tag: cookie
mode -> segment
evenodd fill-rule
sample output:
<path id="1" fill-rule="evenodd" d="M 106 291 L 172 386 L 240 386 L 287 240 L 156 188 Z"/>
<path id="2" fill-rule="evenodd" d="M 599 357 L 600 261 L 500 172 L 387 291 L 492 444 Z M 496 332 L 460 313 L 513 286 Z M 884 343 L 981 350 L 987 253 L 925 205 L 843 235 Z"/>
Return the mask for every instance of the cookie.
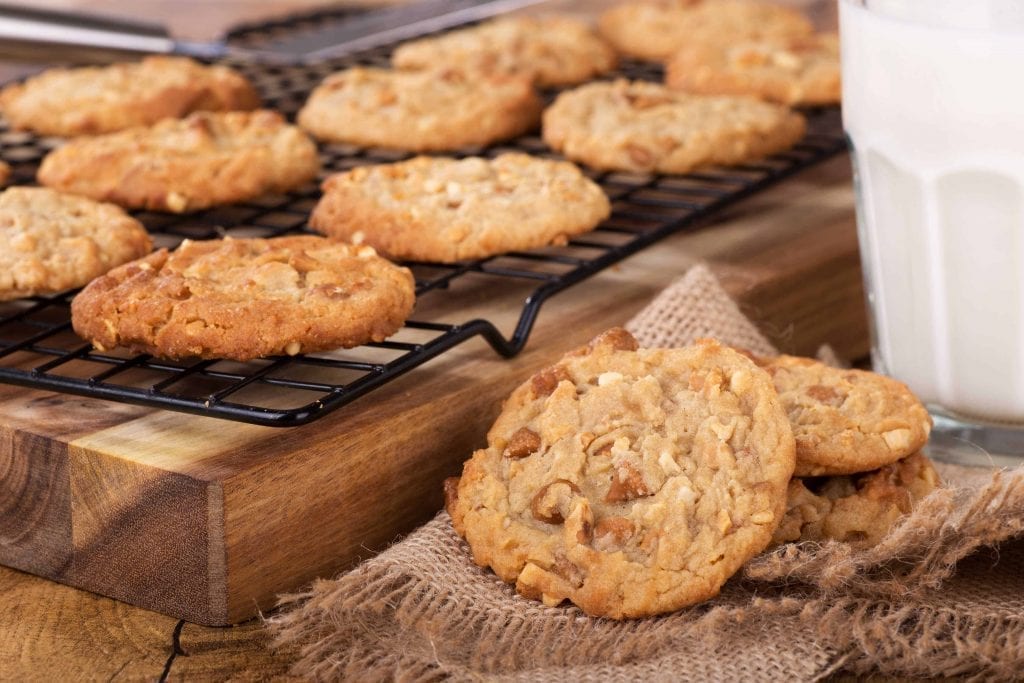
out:
<path id="1" fill-rule="evenodd" d="M 650 61 L 662 61 L 693 40 L 721 40 L 734 41 L 748 38 L 801 36 L 812 33 L 813 27 L 807 18 L 794 9 L 750 0 L 643 0 L 623 3 L 604 12 L 599 19 L 599 32 L 622 54 Z"/>
<path id="2" fill-rule="evenodd" d="M 591 83 L 561 94 L 543 114 L 543 138 L 548 145 L 570 159 L 598 169 L 637 172 L 686 173 L 703 166 L 739 164 L 788 149 L 803 137 L 806 126 L 804 118 L 784 107 L 745 97 L 693 95 L 672 90 L 650 82 L 618 80 L 614 82 Z"/>
<path id="3" fill-rule="evenodd" d="M 569 236 L 591 230 L 610 213 L 610 203 L 600 188 L 570 163 L 538 158 L 518 153 L 505 153 L 493 159 L 474 157 L 460 159 L 421 157 L 399 163 L 361 167 L 329 177 L 323 185 L 324 194 L 311 216 L 310 226 L 321 233 L 369 245 L 391 258 L 419 261 L 450 262 L 539 247 L 553 243 L 564 244 Z"/>
<path id="4" fill-rule="evenodd" d="M 456 71 L 396 71 L 372 68 L 352 68 L 330 76 L 313 91 L 298 116 L 298 124 L 320 140 L 419 151 L 439 151 L 486 144 L 520 135 L 534 128 L 539 120 L 542 104 L 528 77 L 471 75 Z"/>
<path id="5" fill-rule="evenodd" d="M 476 452 L 465 465 L 457 490 L 448 485 L 449 510 L 456 530 L 468 540 L 476 564 L 490 567 L 521 594 L 554 606 L 567 598 L 591 615 L 618 618 L 642 617 L 671 611 L 715 596 L 724 582 L 748 559 L 766 547 L 785 508 L 785 492 L 793 467 L 793 436 L 769 377 L 748 359 L 708 339 L 684 349 L 638 349 L 630 334 L 617 328 L 533 376 L 512 393 L 488 435 L 488 448 Z"/>
<path id="6" fill-rule="evenodd" d="M 583 22 L 566 16 L 540 17 L 518 16 L 495 19 L 470 28 L 450 32 L 439 37 L 425 38 L 400 45 L 392 55 L 392 64 L 399 69 L 422 69 L 446 67 L 492 75 L 526 75 L 542 88 L 577 84 L 610 71 L 617 65 L 616 53 Z"/>
<path id="7" fill-rule="evenodd" d="M 666 66 L 666 84 L 671 88 L 699 94 L 721 94 L 750 95 L 787 105 L 821 105 L 838 103 L 841 98 L 839 43 L 837 34 L 814 34 L 816 35 L 734 42 L 718 40 L 690 42 L 671 57 Z"/>
<path id="8" fill-rule="evenodd" d="M 205 66 L 184 57 L 150 56 L 137 63 L 123 63 L 110 66 L 49 70 L 22 83 L 9 85 L 0 92 L 0 107 L 13 128 L 30 130 L 43 135 L 66 136 L 101 134 L 154 123 L 165 118 L 179 118 L 196 111 L 249 110 L 259 106 L 260 98 L 249 82 L 238 72 L 223 66 Z"/>
<path id="9" fill-rule="evenodd" d="M 869 471 L 893 463 L 918 451 L 927 441 L 932 422 L 926 409 L 906 385 L 893 379 L 868 371 L 834 368 L 811 359 L 780 355 L 776 358 L 755 360 L 770 374 L 791 422 L 796 442 L 796 475 L 804 477 L 838 475 Z"/>
<path id="10" fill-rule="evenodd" d="M 149 235 L 141 224 L 116 206 L 58 192 L 46 188 L 12 187 L 0 193 L 0 301 L 53 293 L 80 287 L 114 267 L 141 257 L 150 252 L 152 245 Z"/>
<path id="11" fill-rule="evenodd" d="M 119 267 L 89 284 L 72 302 L 73 329 L 101 351 L 123 346 L 134 352 L 172 359 L 189 357 L 246 360 L 264 356 L 315 352 L 383 340 L 399 329 L 414 305 L 414 281 L 410 272 L 377 256 L 371 247 L 351 245 L 316 236 L 292 236 L 267 239 L 231 239 L 183 242 L 173 253 L 163 248 L 145 258 Z"/>
<path id="12" fill-rule="evenodd" d="M 261 110 L 255 112 L 195 113 L 184 119 L 166 119 L 151 127 L 140 127 L 102 136 L 75 139 L 47 155 L 38 172 L 38 182 L 53 188 L 119 204 L 126 207 L 182 213 L 258 197 L 264 194 L 293 190 L 315 179 L 320 167 L 316 145 L 301 130 L 286 123 L 277 112 Z"/>
<path id="13" fill-rule="evenodd" d="M 857 547 L 869 547 L 878 543 L 898 519 L 911 511 L 912 507 L 940 484 L 939 478 L 931 462 L 919 452 L 874 471 L 850 475 L 809 479 L 795 478 L 789 484 L 787 510 L 773 537 L 772 545 L 795 541 L 823 542 L 830 539 L 849 543 Z"/>

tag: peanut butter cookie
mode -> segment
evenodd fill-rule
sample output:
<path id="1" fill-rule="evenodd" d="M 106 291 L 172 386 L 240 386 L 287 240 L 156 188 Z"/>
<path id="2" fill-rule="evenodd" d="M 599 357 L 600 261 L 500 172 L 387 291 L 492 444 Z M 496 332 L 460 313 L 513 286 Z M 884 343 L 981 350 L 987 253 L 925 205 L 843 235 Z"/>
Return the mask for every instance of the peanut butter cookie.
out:
<path id="1" fill-rule="evenodd" d="M 301 130 L 286 123 L 277 112 L 262 110 L 254 112 L 196 113 L 184 119 L 167 119 L 151 127 L 140 127 L 96 137 L 75 139 L 47 155 L 38 172 L 38 182 L 53 188 L 119 204 L 123 206 L 180 213 L 246 200 L 266 193 L 290 191 L 316 178 L 320 165 L 316 145 Z"/>
<path id="2" fill-rule="evenodd" d="M 446 67 L 492 75 L 525 75 L 542 87 L 561 86 L 579 83 L 612 70 L 618 62 L 614 51 L 583 22 L 566 16 L 533 17 L 519 16 L 495 19 L 470 28 L 450 32 L 441 36 L 418 40 L 401 45 L 392 55 L 392 64 L 399 69 L 420 69 Z"/>
<path id="3" fill-rule="evenodd" d="M 565 242 L 568 236 L 591 230 L 610 213 L 609 202 L 601 189 L 570 163 L 548 160 L 517 153 L 507 153 L 490 160 L 477 157 L 461 159 L 422 157 L 393 164 L 361 167 L 329 177 L 323 186 L 324 194 L 313 213 L 309 224 L 318 231 L 356 243 L 368 244 L 390 257 L 410 260 L 450 262 Z"/>
<path id="4" fill-rule="evenodd" d="M 655 83 L 620 81 L 593 83 L 562 93 L 543 114 L 543 138 L 547 144 L 570 159 L 598 169 L 639 172 L 686 173 L 703 166 L 739 164 L 787 149 L 802 138 L 806 125 L 803 117 L 781 106 L 746 97 L 693 95 L 671 90 Z"/>
<path id="5" fill-rule="evenodd" d="M 249 82 L 238 72 L 223 66 L 204 66 L 188 58 L 160 56 L 151 56 L 137 63 L 123 63 L 110 66 L 49 70 L 22 83 L 9 85 L 0 92 L 0 109 L 14 128 L 31 130 L 43 135 L 68 136 L 100 134 L 153 123 L 165 118 L 179 118 L 196 111 L 249 110 L 259 106 L 260 98 Z"/>
<path id="6" fill-rule="evenodd" d="M 90 283 L 72 302 L 72 321 L 75 331 L 102 351 L 118 347 L 166 358 L 194 357 L 245 360 L 264 356 L 326 350 L 383 340 L 399 329 L 415 303 L 412 273 L 377 256 L 371 247 L 351 245 L 317 236 L 291 236 L 268 239 L 227 239 L 183 243 L 173 254 L 164 248 L 143 259 L 122 266 Z"/>
<path id="7" fill-rule="evenodd" d="M 44 188 L 12 187 L 0 193 L 0 301 L 36 295 L 54 293 L 82 286 L 116 266 L 141 257 L 150 252 L 152 245 L 149 235 L 141 224 L 116 206 L 58 192 Z"/>
<path id="8" fill-rule="evenodd" d="M 814 30 L 808 19 L 794 9 L 750 0 L 640 0 L 623 3 L 603 13 L 599 21 L 599 28 L 602 35 L 622 54 L 652 61 L 663 61 L 692 40 L 741 40 L 745 38 L 801 36 L 809 34 Z"/>
<path id="9" fill-rule="evenodd" d="M 615 329 L 535 375 L 512 393 L 488 435 L 488 448 L 477 451 L 465 465 L 458 487 L 448 486 L 449 508 L 456 530 L 467 539 L 477 564 L 490 567 L 506 582 L 515 583 L 519 593 L 555 606 L 567 598 L 591 615 L 626 618 L 664 613 L 713 597 L 740 566 L 766 546 L 785 509 L 785 493 L 794 461 L 791 429 L 767 375 L 741 355 L 708 339 L 684 349 L 637 349 L 636 342 L 625 330 Z"/>
<path id="10" fill-rule="evenodd" d="M 352 68 L 330 76 L 313 91 L 298 116 L 299 125 L 320 140 L 419 151 L 440 151 L 475 145 L 484 145 L 519 135 L 533 129 L 539 120 L 542 104 L 528 77 L 473 75 L 454 70 L 434 71 L 397 71 L 369 68 Z"/>
<path id="11" fill-rule="evenodd" d="M 903 459 L 874 471 L 850 475 L 809 479 L 795 478 L 790 482 L 786 512 L 773 537 L 773 545 L 794 541 L 812 541 L 821 542 L 831 539 L 846 542 L 858 547 L 869 547 L 877 544 L 900 517 L 911 511 L 912 507 L 940 484 L 938 475 L 930 461 L 922 453 L 915 453 Z"/>
<path id="12" fill-rule="evenodd" d="M 796 442 L 796 475 L 801 477 L 838 475 L 869 471 L 895 462 L 923 448 L 930 432 L 931 419 L 924 406 L 904 384 L 893 379 L 867 371 L 834 368 L 811 359 L 787 356 L 755 360 L 770 373 L 791 422 Z"/>
<path id="13" fill-rule="evenodd" d="M 699 94 L 722 94 L 749 95 L 788 105 L 819 105 L 837 103 L 841 100 L 841 90 L 838 35 L 833 34 L 815 35 L 736 42 L 717 40 L 690 42 L 671 57 L 666 66 L 666 83 L 671 88 Z"/>

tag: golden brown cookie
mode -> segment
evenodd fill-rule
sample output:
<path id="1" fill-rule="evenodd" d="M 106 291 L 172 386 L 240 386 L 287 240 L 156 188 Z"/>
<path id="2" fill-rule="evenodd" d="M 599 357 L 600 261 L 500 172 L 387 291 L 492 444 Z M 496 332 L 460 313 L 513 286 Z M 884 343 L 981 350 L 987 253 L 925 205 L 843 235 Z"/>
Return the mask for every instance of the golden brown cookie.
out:
<path id="1" fill-rule="evenodd" d="M 14 128 L 31 130 L 44 135 L 69 136 L 106 133 L 142 125 L 149 125 L 165 118 L 179 118 L 196 111 L 249 110 L 259 106 L 259 96 L 247 80 L 234 70 L 223 66 L 205 66 L 184 57 L 150 56 L 137 63 L 123 63 L 110 66 L 49 70 L 22 83 L 6 86 L 0 94 L 0 109 Z"/>
<path id="2" fill-rule="evenodd" d="M 403 44 L 392 54 L 392 64 L 399 69 L 432 69 L 440 67 L 493 75 L 525 75 L 542 87 L 577 84 L 609 71 L 618 63 L 614 51 L 583 22 L 566 16 L 550 16 L 542 17 L 516 16 L 496 19 L 468 28 Z"/>
<path id="3" fill-rule="evenodd" d="M 542 104 L 528 77 L 471 75 L 453 70 L 412 72 L 369 68 L 352 68 L 330 76 L 313 91 L 298 116 L 298 124 L 320 140 L 419 151 L 452 150 L 467 146 L 488 144 L 522 134 L 534 128 L 539 120 Z"/>
<path id="4" fill-rule="evenodd" d="M 750 95 L 787 105 L 818 105 L 838 103 L 841 97 L 839 43 L 837 34 L 816 34 L 807 36 L 743 41 L 739 42 L 715 40 L 689 42 L 671 57 L 666 66 L 666 84 L 671 88 L 699 94 L 719 94 Z"/>
<path id="5" fill-rule="evenodd" d="M 12 187 L 0 193 L 0 301 L 57 292 L 82 286 L 114 267 L 145 255 L 153 248 L 150 237 L 142 225 L 116 206 L 58 192 L 44 188 Z"/>
<path id="6" fill-rule="evenodd" d="M 123 206 L 180 213 L 251 199 L 267 193 L 284 192 L 297 188 L 314 179 L 319 171 L 320 163 L 315 144 L 299 128 L 287 124 L 277 112 L 262 110 L 254 112 L 196 113 L 184 119 L 166 119 L 151 127 L 140 127 L 96 137 L 74 139 L 46 156 L 38 172 L 38 182 L 56 189 L 116 203 Z"/>
<path id="7" fill-rule="evenodd" d="M 794 9 L 751 0 L 636 0 L 617 5 L 601 15 L 599 25 L 600 33 L 622 54 L 653 61 L 662 61 L 692 40 L 710 39 L 733 41 L 749 38 L 797 36 L 809 34 L 814 30 L 808 19 Z"/>
<path id="8" fill-rule="evenodd" d="M 941 484 L 931 461 L 919 452 L 874 471 L 849 475 L 808 479 L 795 478 L 790 482 L 786 512 L 773 537 L 773 545 L 794 541 L 808 541 L 823 542 L 830 539 L 849 543 L 858 547 L 869 547 L 878 543 L 900 517 L 910 512 L 913 506 Z"/>
<path id="9" fill-rule="evenodd" d="M 785 150 L 802 138 L 806 127 L 803 117 L 781 106 L 746 97 L 689 95 L 648 82 L 619 80 L 614 82 L 593 83 L 562 93 L 543 114 L 543 138 L 547 144 L 570 159 L 598 169 L 640 172 L 686 173 L 703 166 L 739 164 Z"/>
<path id="10" fill-rule="evenodd" d="M 755 359 L 771 376 L 792 424 L 797 450 L 796 476 L 828 476 L 870 471 L 897 461 L 921 449 L 927 441 L 931 426 L 931 418 L 922 404 L 903 383 L 875 373 L 859 370 L 834 368 L 811 359 L 783 355 L 773 359 Z"/>
<path id="11" fill-rule="evenodd" d="M 610 205 L 602 190 L 569 162 L 552 161 L 518 153 L 505 153 L 493 159 L 474 157 L 460 159 L 421 157 L 399 163 L 361 167 L 329 177 L 323 186 L 324 194 L 311 216 L 310 226 L 323 233 L 358 244 L 367 243 L 389 257 L 408 260 L 448 262 L 489 256 L 515 250 L 523 250 L 566 241 L 569 236 L 590 230 L 609 215 Z"/>
<path id="12" fill-rule="evenodd" d="M 785 493 L 794 461 L 791 429 L 767 375 L 738 353 L 707 339 L 684 349 L 639 349 L 630 334 L 617 328 L 533 376 L 512 393 L 488 435 L 488 446 L 466 462 L 457 490 L 448 485 L 449 508 L 456 530 L 468 540 L 476 564 L 490 567 L 521 594 L 555 606 L 568 598 L 588 614 L 616 618 L 642 617 L 671 611 L 715 596 L 724 582 L 747 560 L 766 546 L 785 509 Z"/>
<path id="13" fill-rule="evenodd" d="M 268 239 L 231 239 L 184 242 L 174 253 L 162 249 L 143 259 L 124 265 L 94 281 L 72 300 L 72 321 L 75 331 L 102 351 L 119 347 L 167 358 L 222 358 L 243 360 L 272 355 L 306 353 L 381 341 L 399 329 L 414 305 L 414 281 L 410 272 L 377 256 L 370 246 L 355 246 L 318 236 L 291 236 Z"/>

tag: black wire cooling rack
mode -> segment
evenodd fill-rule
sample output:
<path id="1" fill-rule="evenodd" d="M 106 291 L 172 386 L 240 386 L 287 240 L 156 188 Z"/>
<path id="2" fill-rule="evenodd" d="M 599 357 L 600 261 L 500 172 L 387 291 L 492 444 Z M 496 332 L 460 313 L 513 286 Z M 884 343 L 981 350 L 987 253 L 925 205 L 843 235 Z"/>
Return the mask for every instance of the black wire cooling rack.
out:
<path id="1" fill-rule="evenodd" d="M 74 292 L 0 303 L 0 382 L 271 426 L 296 426 L 315 420 L 478 335 L 502 356 L 511 357 L 523 348 L 545 300 L 671 234 L 698 227 L 723 208 L 846 149 L 836 108 L 808 111 L 809 133 L 794 149 L 761 162 L 679 176 L 589 172 L 613 201 L 613 214 L 594 231 L 569 240 L 569 244 L 448 265 L 406 262 L 417 278 L 417 307 L 411 320 L 390 340 L 348 350 L 250 361 L 168 361 L 145 355 L 95 351 L 71 331 L 69 307 Z M 175 247 L 182 239 L 208 239 L 227 235 L 269 237 L 305 231 L 307 217 L 320 195 L 316 183 L 295 192 L 182 216 L 148 212 L 135 214 L 150 231 L 157 246 Z M 285 66 L 232 65 L 249 75 L 269 106 L 293 116 L 313 87 L 329 73 L 351 65 L 386 65 L 392 45 L 326 63 Z M 0 128 L 0 157 L 13 165 L 15 182 L 31 183 L 41 158 L 60 141 Z M 389 162 L 409 157 L 405 153 L 340 145 L 320 146 L 326 174 L 365 164 Z M 556 158 L 535 134 L 490 147 L 459 150 L 458 155 L 478 154 L 492 156 L 512 150 Z M 498 295 L 513 296 L 519 315 L 513 330 L 504 332 L 488 318 L 486 301 Z M 661 80 L 658 66 L 626 62 L 615 75 L 636 79 Z"/>

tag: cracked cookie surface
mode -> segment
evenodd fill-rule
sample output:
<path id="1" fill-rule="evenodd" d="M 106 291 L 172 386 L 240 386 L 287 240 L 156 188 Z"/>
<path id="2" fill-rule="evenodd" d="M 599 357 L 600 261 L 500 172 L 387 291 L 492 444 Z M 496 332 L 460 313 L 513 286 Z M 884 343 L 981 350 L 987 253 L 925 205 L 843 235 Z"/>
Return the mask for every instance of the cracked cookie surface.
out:
<path id="1" fill-rule="evenodd" d="M 82 286 L 110 269 L 148 254 L 152 247 L 151 239 L 142 224 L 126 214 L 120 207 L 54 191 L 46 188 L 12 187 L 0 193 L 0 300 L 10 300 L 34 295 L 54 293 Z"/>
<path id="2" fill-rule="evenodd" d="M 150 56 L 137 63 L 124 63 L 101 67 L 65 68 L 51 69 L 22 83 L 9 85 L 0 92 L 0 108 L 15 129 L 30 129 L 42 135 L 68 136 L 101 134 L 154 123 L 165 118 L 179 118 L 196 111 L 250 110 L 259 106 L 259 96 L 247 80 L 235 70 L 220 65 L 206 66 L 184 57 Z"/>
<path id="3" fill-rule="evenodd" d="M 390 264 L 367 246 L 355 246 L 317 236 L 291 236 L 268 239 L 231 239 L 185 242 L 173 252 L 162 249 L 143 259 L 122 266 L 90 283 L 72 302 L 72 322 L 76 332 L 102 350 L 118 347 L 169 358 L 199 357 L 244 360 L 271 355 L 289 355 L 354 346 L 371 341 L 381 341 L 399 329 L 414 305 L 414 282 L 410 270 Z"/>
<path id="4" fill-rule="evenodd" d="M 787 499 L 787 509 L 782 521 L 773 536 L 772 545 L 795 541 L 823 542 L 830 539 L 849 543 L 857 547 L 869 547 L 878 543 L 900 517 L 910 512 L 914 505 L 941 484 L 932 463 L 919 452 L 879 469 L 858 474 L 808 479 L 795 477 L 790 483 Z"/>
<path id="5" fill-rule="evenodd" d="M 808 36 L 750 41 L 691 41 L 672 56 L 666 66 L 666 84 L 671 88 L 699 94 L 719 94 L 750 95 L 789 105 L 819 105 L 837 103 L 841 100 L 841 89 L 838 34 L 815 34 Z"/>
<path id="6" fill-rule="evenodd" d="M 813 28 L 808 19 L 794 9 L 751 0 L 641 0 L 619 4 L 602 14 L 599 21 L 600 32 L 620 53 L 634 57 L 654 61 L 662 61 L 694 39 L 725 39 L 733 41 L 749 37 L 785 37 L 811 34 Z"/>
<path id="7" fill-rule="evenodd" d="M 74 139 L 46 156 L 38 172 L 38 182 L 54 188 L 129 207 L 182 213 L 257 197 L 266 193 L 285 192 L 299 187 L 315 178 L 321 167 L 316 147 L 308 136 L 295 126 L 288 125 L 278 113 L 266 110 L 252 112 L 196 113 L 184 119 L 166 119 L 150 127 L 140 127 L 96 137 Z"/>
<path id="8" fill-rule="evenodd" d="M 521 594 L 554 605 L 568 599 L 590 614 L 624 619 L 663 613 L 716 596 L 721 586 L 745 561 L 765 547 L 785 509 L 785 490 L 793 469 L 793 443 L 791 429 L 767 375 L 738 353 L 707 340 L 685 349 L 637 349 L 635 338 L 616 328 L 533 376 L 512 393 L 488 435 L 488 447 L 472 454 L 457 485 L 447 484 L 448 508 L 457 531 L 467 539 L 477 564 L 490 567 Z"/>
<path id="9" fill-rule="evenodd" d="M 640 172 L 685 173 L 707 165 L 731 165 L 760 158 L 789 148 L 803 137 L 806 125 L 803 117 L 784 107 L 747 97 L 694 95 L 671 90 L 659 84 L 618 80 L 614 82 L 592 83 L 561 94 L 543 114 L 543 140 L 570 159 L 598 169 Z"/>
<path id="10" fill-rule="evenodd" d="M 389 257 L 410 260 L 448 262 L 483 257 L 514 250 L 525 250 L 553 243 L 564 243 L 569 236 L 590 230 L 609 215 L 610 205 L 603 191 L 570 163 L 543 159 L 519 153 L 505 153 L 493 159 L 474 157 L 460 159 L 421 157 L 400 163 L 361 167 L 329 177 L 323 185 L 324 194 L 310 218 L 310 226 L 323 233 L 357 243 L 367 243 Z"/>
<path id="11" fill-rule="evenodd" d="M 906 385 L 891 378 L 861 370 L 834 368 L 811 359 L 788 356 L 754 359 L 770 374 L 791 422 L 796 442 L 796 476 L 820 476 L 848 474 L 872 470 L 897 461 L 919 450 L 926 443 L 932 424 L 926 409 Z"/>
<path id="12" fill-rule="evenodd" d="M 617 60 L 614 51 L 583 22 L 569 17 L 553 15 L 544 17 L 517 16 L 495 19 L 471 28 L 454 31 L 438 37 L 427 38 L 402 44 L 394 51 L 391 64 L 400 69 L 416 69 L 448 67 L 486 74 L 525 75 L 542 87 L 576 84 L 605 73 L 615 67 Z"/>
<path id="13" fill-rule="evenodd" d="M 440 151 L 475 145 L 484 145 L 522 134 L 535 128 L 543 105 L 527 76 L 491 76 L 466 74 L 455 70 L 403 71 L 358 67 L 330 75 L 314 90 L 298 115 L 298 124 L 320 140 L 417 151 Z"/>

